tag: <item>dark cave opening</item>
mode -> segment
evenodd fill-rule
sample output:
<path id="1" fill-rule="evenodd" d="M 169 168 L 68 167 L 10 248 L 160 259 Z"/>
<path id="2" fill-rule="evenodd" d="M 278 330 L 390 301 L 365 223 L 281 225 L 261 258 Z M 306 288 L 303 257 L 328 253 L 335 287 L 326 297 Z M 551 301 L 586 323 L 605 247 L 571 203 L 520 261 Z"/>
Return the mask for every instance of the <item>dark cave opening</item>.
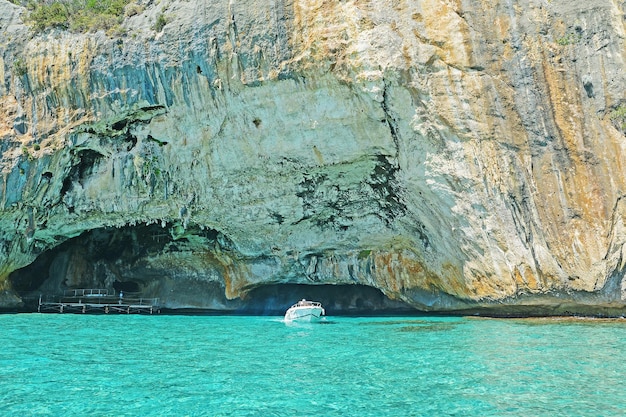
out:
<path id="1" fill-rule="evenodd" d="M 13 289 L 22 295 L 27 292 L 32 291 L 40 287 L 46 280 L 48 278 L 50 266 L 55 253 L 51 251 L 46 251 L 41 254 L 34 262 L 27 266 L 12 272 L 9 276 L 9 281 Z"/>
<path id="2" fill-rule="evenodd" d="M 100 162 L 105 156 L 95 150 L 85 149 L 77 152 L 75 156 L 75 162 L 66 178 L 63 181 L 62 187 L 60 192 L 61 196 L 66 195 L 71 189 L 74 182 L 80 182 L 85 180 L 97 167 Z"/>
<path id="3" fill-rule="evenodd" d="M 269 315 L 282 315 L 292 305 L 299 300 L 304 299 L 318 301 L 324 306 L 328 315 L 382 315 L 415 314 L 419 312 L 415 308 L 401 301 L 390 299 L 379 290 L 375 288 L 363 285 L 338 285 L 274 284 L 255 288 L 245 297 L 244 304 L 240 312 L 248 314 Z"/>
<path id="4" fill-rule="evenodd" d="M 269 315 L 282 315 L 292 304 L 304 298 L 321 302 L 330 315 L 373 315 L 418 314 L 416 310 L 406 303 L 390 299 L 379 290 L 365 285 L 305 284 L 280 284 L 262 285 L 249 291 L 243 298 L 227 299 L 219 265 L 211 252 L 217 248 L 221 251 L 235 250 L 230 240 L 217 230 L 194 227 L 184 229 L 177 223 L 159 223 L 116 228 L 112 227 L 93 229 L 66 241 L 54 248 L 43 252 L 29 265 L 10 274 L 9 279 L 13 289 L 17 292 L 31 311 L 36 311 L 39 295 L 50 298 L 63 296 L 65 291 L 75 289 L 106 289 L 113 293 L 133 293 L 141 297 L 160 297 L 164 311 L 181 313 L 199 313 Z M 183 261 L 180 265 L 173 263 L 160 264 L 158 259 L 177 259 Z M 203 268 L 188 269 L 195 262 Z"/>
<path id="5" fill-rule="evenodd" d="M 84 288 L 106 288 L 111 290 L 133 292 L 140 291 L 140 284 L 133 279 L 126 279 L 116 266 L 119 262 L 130 264 L 152 253 L 158 252 L 174 240 L 169 232 L 170 223 L 164 226 L 153 224 L 140 226 L 117 228 L 109 227 L 90 230 L 83 233 L 79 236 L 68 240 L 49 250 L 43 252 L 30 264 L 11 273 L 8 277 L 12 287 L 21 296 L 28 296 L 33 292 L 41 292 L 51 295 L 60 295 L 67 289 Z"/>
<path id="6" fill-rule="evenodd" d="M 134 281 L 116 281 L 113 283 L 113 287 L 117 293 L 123 292 L 128 293 L 136 293 L 140 292 L 140 284 Z"/>

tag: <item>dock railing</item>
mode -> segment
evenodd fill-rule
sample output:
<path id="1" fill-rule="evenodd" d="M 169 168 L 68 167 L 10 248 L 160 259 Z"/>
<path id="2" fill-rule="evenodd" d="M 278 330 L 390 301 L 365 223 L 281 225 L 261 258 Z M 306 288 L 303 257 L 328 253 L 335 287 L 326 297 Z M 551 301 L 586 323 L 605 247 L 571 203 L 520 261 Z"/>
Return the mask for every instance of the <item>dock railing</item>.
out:
<path id="1" fill-rule="evenodd" d="M 102 312 L 137 313 L 148 312 L 151 314 L 160 312 L 159 298 L 149 298 L 143 297 L 138 293 L 130 293 L 110 291 L 106 289 L 74 289 L 64 291 L 63 296 L 55 301 L 51 301 L 51 296 L 40 296 L 38 311 L 43 312 Z"/>
<path id="2" fill-rule="evenodd" d="M 80 296 L 89 297 L 106 297 L 110 295 L 114 297 L 115 293 L 110 294 L 108 289 L 72 289 L 70 290 L 65 290 L 63 295 L 66 297 L 82 297 Z"/>

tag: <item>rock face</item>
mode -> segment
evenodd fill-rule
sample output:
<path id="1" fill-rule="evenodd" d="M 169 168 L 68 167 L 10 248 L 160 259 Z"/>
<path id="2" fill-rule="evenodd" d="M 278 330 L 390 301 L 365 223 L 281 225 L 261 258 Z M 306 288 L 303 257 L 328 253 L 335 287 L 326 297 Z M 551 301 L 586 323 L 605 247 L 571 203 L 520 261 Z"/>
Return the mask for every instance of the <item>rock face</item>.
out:
<path id="1" fill-rule="evenodd" d="M 140 13 L 125 19 L 126 35 L 112 38 L 103 33 L 77 34 L 56 30 L 34 36 L 22 22 L 26 10 L 0 0 L 0 124 L 2 181 L 0 191 L 0 304 L 7 308 L 19 305 L 26 294 L 80 287 L 132 287 L 173 307 L 227 308 L 264 287 L 285 284 L 368 286 L 420 310 L 519 312 L 524 314 L 577 313 L 619 314 L 626 301 L 626 2 L 620 0 L 484 1 L 450 0 L 253 1 L 181 0 L 145 1 Z M 165 15 L 167 24 L 157 33 L 153 22 Z"/>

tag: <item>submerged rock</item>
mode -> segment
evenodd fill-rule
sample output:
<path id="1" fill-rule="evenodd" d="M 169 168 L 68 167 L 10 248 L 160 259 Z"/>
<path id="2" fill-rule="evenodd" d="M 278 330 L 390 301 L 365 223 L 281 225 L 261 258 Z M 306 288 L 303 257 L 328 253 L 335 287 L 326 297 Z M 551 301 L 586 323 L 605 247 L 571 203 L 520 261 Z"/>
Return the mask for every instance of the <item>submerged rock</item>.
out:
<path id="1" fill-rule="evenodd" d="M 0 124 L 2 181 L 0 191 L 0 305 L 11 308 L 30 294 L 80 287 L 107 287 L 133 281 L 145 295 L 159 296 L 168 307 L 221 308 L 268 284 L 363 285 L 379 289 L 389 298 L 422 310 L 620 313 L 626 298 L 625 267 L 626 113 L 626 61 L 624 4 L 606 0 L 475 3 L 420 0 L 397 3 L 381 1 L 297 2 L 142 1 L 113 37 L 102 32 L 79 34 L 57 29 L 35 34 L 23 23 L 26 9 L 0 0 L 0 26 L 8 38 L 0 45 Z"/>

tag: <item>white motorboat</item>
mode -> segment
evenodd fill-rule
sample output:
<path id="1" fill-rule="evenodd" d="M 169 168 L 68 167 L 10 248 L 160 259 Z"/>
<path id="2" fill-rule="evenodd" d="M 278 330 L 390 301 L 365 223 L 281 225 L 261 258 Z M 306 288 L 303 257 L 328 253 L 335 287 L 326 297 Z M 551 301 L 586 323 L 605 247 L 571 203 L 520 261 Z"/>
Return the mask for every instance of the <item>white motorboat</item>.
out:
<path id="1" fill-rule="evenodd" d="M 296 321 L 307 322 L 319 321 L 325 314 L 325 310 L 319 302 L 310 301 L 303 299 L 288 309 L 285 315 L 284 320 L 288 322 Z"/>

